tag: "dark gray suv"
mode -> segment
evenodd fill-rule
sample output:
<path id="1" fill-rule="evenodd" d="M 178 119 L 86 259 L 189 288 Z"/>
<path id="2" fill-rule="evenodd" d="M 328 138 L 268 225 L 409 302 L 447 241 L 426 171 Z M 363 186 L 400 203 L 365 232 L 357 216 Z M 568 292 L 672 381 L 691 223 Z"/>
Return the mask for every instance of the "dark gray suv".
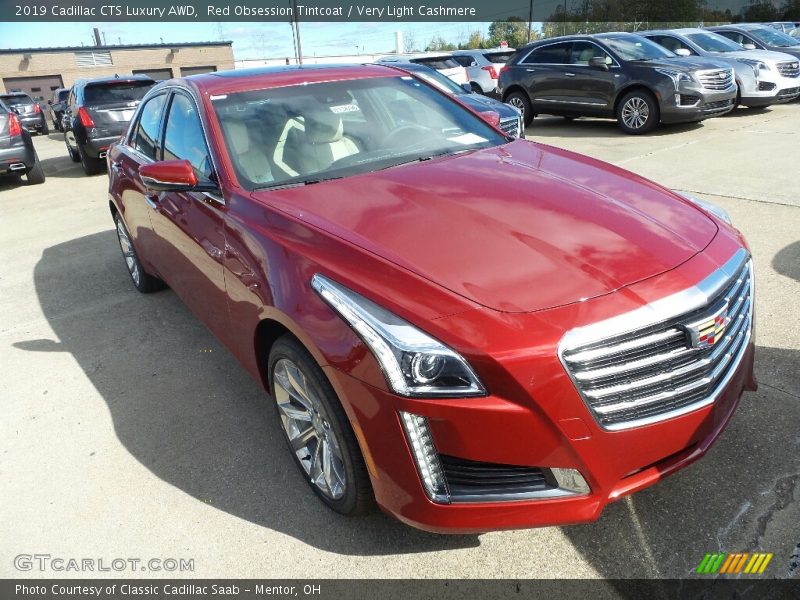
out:
<path id="1" fill-rule="evenodd" d="M 732 68 L 708 59 L 683 58 L 640 36 L 627 33 L 607 33 L 595 35 L 577 35 L 542 40 L 519 49 L 500 72 L 499 86 L 502 99 L 522 110 L 526 125 L 539 113 L 560 115 L 569 118 L 584 116 L 617 119 L 621 129 L 627 133 L 638 134 L 650 131 L 660 123 L 692 122 L 727 113 L 734 108 L 737 90 Z"/>

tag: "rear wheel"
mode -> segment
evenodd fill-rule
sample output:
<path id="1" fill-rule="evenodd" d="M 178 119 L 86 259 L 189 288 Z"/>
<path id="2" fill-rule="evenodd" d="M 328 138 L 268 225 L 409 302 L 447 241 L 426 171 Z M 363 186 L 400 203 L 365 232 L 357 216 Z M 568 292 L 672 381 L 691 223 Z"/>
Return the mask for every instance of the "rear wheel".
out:
<path id="1" fill-rule="evenodd" d="M 134 285 L 139 292 L 144 293 L 151 293 L 159 290 L 165 287 L 164 283 L 159 279 L 148 274 L 143 268 L 134 248 L 129 234 L 119 214 L 115 214 L 114 219 L 119 243 L 125 262 Z"/>
<path id="2" fill-rule="evenodd" d="M 643 90 L 635 90 L 623 97 L 618 106 L 617 113 L 618 124 L 625 133 L 637 135 L 647 133 L 656 127 L 660 121 L 659 109 L 655 98 L 649 93 Z"/>
<path id="3" fill-rule="evenodd" d="M 45 182 L 45 176 L 37 153 L 34 152 L 34 156 L 35 162 L 33 167 L 27 172 L 26 177 L 28 184 L 32 185 L 36 185 L 41 184 Z"/>
<path id="4" fill-rule="evenodd" d="M 44 135 L 48 135 L 49 133 L 49 126 L 46 118 L 43 118 L 42 121 L 43 122 L 41 130 L 41 134 Z"/>
<path id="5" fill-rule="evenodd" d="M 523 122 L 526 127 L 530 125 L 534 117 L 530 101 L 526 93 L 521 91 L 513 91 L 506 97 L 505 102 L 521 111 L 523 118 Z"/>
<path id="6" fill-rule="evenodd" d="M 101 172 L 103 164 L 102 159 L 95 158 L 88 156 L 82 148 L 80 144 L 78 144 L 78 149 L 79 159 L 86 175 L 95 175 Z"/>
<path id="7" fill-rule="evenodd" d="M 373 496 L 366 468 L 351 426 L 335 392 L 314 358 L 293 336 L 288 334 L 275 341 L 269 356 L 269 377 L 272 394 L 285 438 L 294 461 L 317 496 L 331 509 L 343 515 L 355 515 L 365 513 L 373 505 Z"/>

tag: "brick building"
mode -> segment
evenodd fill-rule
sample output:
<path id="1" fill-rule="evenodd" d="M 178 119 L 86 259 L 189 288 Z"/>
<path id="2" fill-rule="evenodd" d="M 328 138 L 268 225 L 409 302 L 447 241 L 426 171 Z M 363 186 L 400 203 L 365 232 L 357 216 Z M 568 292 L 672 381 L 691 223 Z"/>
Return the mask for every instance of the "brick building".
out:
<path id="1" fill-rule="evenodd" d="M 56 88 L 71 86 L 76 79 L 114 75 L 145 74 L 159 80 L 174 77 L 235 68 L 231 41 L 160 44 L 17 49 L 0 49 L 0 92 L 21 89 L 34 97 L 39 96 L 48 100 Z"/>

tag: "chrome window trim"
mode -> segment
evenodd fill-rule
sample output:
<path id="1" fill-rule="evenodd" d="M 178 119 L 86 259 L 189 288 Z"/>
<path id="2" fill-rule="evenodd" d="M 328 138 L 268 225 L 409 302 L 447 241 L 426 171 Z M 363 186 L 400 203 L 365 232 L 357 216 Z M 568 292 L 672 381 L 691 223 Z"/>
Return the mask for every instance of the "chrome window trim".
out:
<path id="1" fill-rule="evenodd" d="M 751 301 L 749 309 L 750 324 L 740 349 L 733 358 L 728 372 L 715 386 L 710 395 L 689 405 L 648 417 L 609 425 L 602 425 L 582 392 L 578 383 L 564 357 L 564 353 L 570 349 L 602 341 L 608 338 L 624 335 L 674 319 L 706 306 L 746 264 L 751 257 L 747 250 L 740 248 L 719 268 L 696 285 L 621 315 L 568 331 L 559 342 L 557 354 L 562 367 L 595 423 L 605 431 L 620 431 L 656 423 L 689 413 L 714 403 L 717 392 L 726 386 L 736 372 L 752 338 L 752 323 L 755 300 L 753 295 L 754 285 L 752 262 L 750 269 L 750 287 Z"/>

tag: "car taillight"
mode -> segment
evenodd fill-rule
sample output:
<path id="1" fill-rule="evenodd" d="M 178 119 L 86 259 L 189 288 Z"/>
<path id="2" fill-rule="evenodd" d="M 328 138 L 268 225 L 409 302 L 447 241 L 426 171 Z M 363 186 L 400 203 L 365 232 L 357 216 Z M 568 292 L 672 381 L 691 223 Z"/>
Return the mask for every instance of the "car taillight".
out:
<path id="1" fill-rule="evenodd" d="M 34 104 L 34 113 L 41 113 L 41 106 L 38 104 Z"/>
<path id="2" fill-rule="evenodd" d="M 499 127 L 500 121 L 500 116 L 498 112 L 494 111 L 487 111 L 479 113 L 480 117 L 491 125 L 495 127 Z"/>
<path id="3" fill-rule="evenodd" d="M 506 71 L 510 70 L 510 66 L 509 65 L 505 65 L 500 69 L 500 73 L 506 72 Z"/>
<path id="4" fill-rule="evenodd" d="M 81 123 L 84 127 L 95 127 L 93 120 L 89 114 L 85 107 L 80 107 L 78 111 L 78 115 Z"/>
<path id="5" fill-rule="evenodd" d="M 18 136 L 22 134 L 22 129 L 21 124 L 18 118 L 15 114 L 9 114 L 9 135 L 12 137 Z"/>
<path id="6" fill-rule="evenodd" d="M 494 65 L 490 65 L 492 66 L 481 66 L 482 70 L 487 71 L 492 79 L 498 79 L 499 75 Z"/>

